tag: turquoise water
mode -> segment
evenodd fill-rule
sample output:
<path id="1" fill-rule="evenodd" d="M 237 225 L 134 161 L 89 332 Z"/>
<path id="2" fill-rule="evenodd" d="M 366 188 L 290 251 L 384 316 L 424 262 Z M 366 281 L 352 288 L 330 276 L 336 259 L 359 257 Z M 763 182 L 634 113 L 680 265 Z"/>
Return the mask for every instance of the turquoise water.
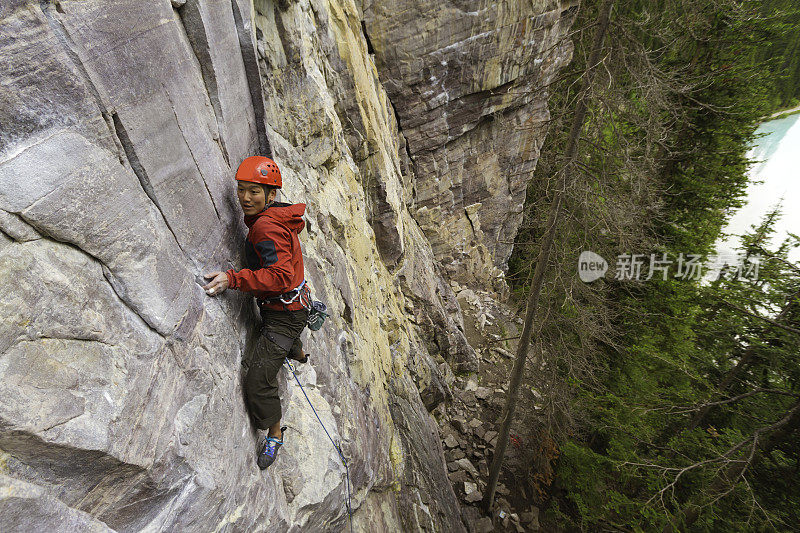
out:
<path id="1" fill-rule="evenodd" d="M 758 128 L 757 133 L 765 135 L 758 139 L 749 153 L 750 160 L 757 161 L 750 169 L 751 183 L 747 190 L 747 203 L 735 213 L 723 231 L 732 236 L 718 243 L 717 250 L 720 255 L 733 255 L 735 246 L 740 242 L 738 236 L 750 230 L 750 226 L 758 224 L 767 212 L 777 204 L 781 204 L 783 213 L 781 219 L 775 224 L 776 232 L 772 242 L 773 248 L 787 237 L 789 231 L 800 234 L 800 149 L 800 113 L 784 118 L 765 122 Z M 796 248 L 790 252 L 789 257 L 792 261 L 800 261 L 800 248 Z"/>

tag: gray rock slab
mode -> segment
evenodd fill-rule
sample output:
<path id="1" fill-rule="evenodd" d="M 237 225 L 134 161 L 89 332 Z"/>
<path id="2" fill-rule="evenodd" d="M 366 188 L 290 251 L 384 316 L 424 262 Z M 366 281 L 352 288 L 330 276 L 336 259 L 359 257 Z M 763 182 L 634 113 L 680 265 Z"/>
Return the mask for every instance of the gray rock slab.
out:
<path id="1" fill-rule="evenodd" d="M 3 530 L 10 533 L 25 533 L 37 530 L 44 530 L 61 533 L 80 531 L 91 533 L 109 533 L 113 531 L 107 525 L 88 514 L 68 507 L 41 487 L 0 474 L 0 514 L 2 518 Z"/>

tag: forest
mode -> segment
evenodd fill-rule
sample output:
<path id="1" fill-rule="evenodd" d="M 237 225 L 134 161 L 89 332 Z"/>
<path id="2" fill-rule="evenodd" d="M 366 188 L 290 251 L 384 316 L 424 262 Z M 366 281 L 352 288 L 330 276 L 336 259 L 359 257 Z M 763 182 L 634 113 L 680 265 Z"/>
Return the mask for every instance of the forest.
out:
<path id="1" fill-rule="evenodd" d="M 526 201 L 524 223 L 517 237 L 509 274 L 521 314 L 534 301 L 531 337 L 514 428 L 538 444 L 527 448 L 525 460 L 505 464 L 502 476 L 521 475 L 540 510 L 543 531 L 778 531 L 797 530 L 800 518 L 800 266 L 788 259 L 788 253 L 800 244 L 797 234 L 777 245 L 769 243 L 781 211 L 777 206 L 742 238 L 741 260 L 707 277 L 700 269 L 711 262 L 723 227 L 743 201 L 752 163 L 746 155 L 764 118 L 800 104 L 800 12 L 793 0 L 697 0 L 618 1 L 583 2 L 571 35 L 575 58 L 550 89 L 551 124 Z M 577 277 L 578 257 L 588 250 L 607 260 L 609 273 L 590 284 Z"/>

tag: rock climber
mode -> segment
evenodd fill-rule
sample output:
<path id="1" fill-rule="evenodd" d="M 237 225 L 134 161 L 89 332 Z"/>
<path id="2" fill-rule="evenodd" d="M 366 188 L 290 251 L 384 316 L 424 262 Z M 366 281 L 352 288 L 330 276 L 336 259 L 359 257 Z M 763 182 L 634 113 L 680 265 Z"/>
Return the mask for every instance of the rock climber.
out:
<path id="1" fill-rule="evenodd" d="M 236 174 L 238 200 L 244 214 L 244 220 L 249 229 L 245 245 L 246 268 L 239 270 L 215 271 L 204 276 L 210 282 L 202 287 L 209 296 L 217 296 L 227 289 L 234 289 L 252 294 L 257 300 L 262 320 L 262 326 L 259 344 L 244 380 L 244 386 L 247 408 L 260 435 L 256 463 L 263 470 L 272 464 L 283 441 L 282 413 L 278 389 L 277 374 L 286 356 L 303 363 L 307 360 L 299 337 L 308 321 L 308 288 L 305 283 L 302 252 L 298 236 L 305 226 L 303 218 L 306 204 L 292 204 L 275 201 L 278 189 L 282 187 L 281 173 L 273 159 L 261 156 L 250 156 L 239 165 Z"/>

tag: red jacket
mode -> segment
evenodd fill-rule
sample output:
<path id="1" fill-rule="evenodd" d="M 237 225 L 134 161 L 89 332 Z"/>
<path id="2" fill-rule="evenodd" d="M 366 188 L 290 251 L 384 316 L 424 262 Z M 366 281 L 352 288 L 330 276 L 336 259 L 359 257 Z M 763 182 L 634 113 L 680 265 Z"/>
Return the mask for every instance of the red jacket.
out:
<path id="1" fill-rule="evenodd" d="M 257 215 L 245 215 L 244 220 L 249 229 L 245 246 L 245 258 L 247 267 L 237 272 L 231 269 L 226 272 L 229 284 L 229 288 L 251 293 L 258 299 L 278 296 L 299 286 L 304 280 L 303 258 L 298 235 L 305 226 L 303 216 L 306 205 L 276 202 Z M 263 308 L 279 310 L 298 310 L 304 308 L 298 300 L 286 306 L 280 302 L 264 304 Z"/>

